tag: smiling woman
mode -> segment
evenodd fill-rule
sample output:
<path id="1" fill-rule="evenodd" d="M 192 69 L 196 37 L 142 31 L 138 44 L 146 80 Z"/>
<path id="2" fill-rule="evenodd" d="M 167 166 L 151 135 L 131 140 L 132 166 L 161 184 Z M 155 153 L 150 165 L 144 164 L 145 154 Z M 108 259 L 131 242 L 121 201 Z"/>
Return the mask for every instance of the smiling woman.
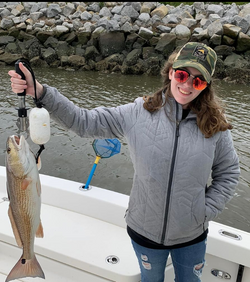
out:
<path id="1" fill-rule="evenodd" d="M 215 68 L 217 56 L 214 50 L 206 45 L 201 43 L 189 42 L 180 49 L 178 53 L 174 52 L 169 58 L 162 70 L 162 75 L 164 82 L 164 87 L 158 91 L 152 96 L 144 96 L 145 101 L 144 108 L 152 112 L 162 107 L 162 92 L 164 92 L 166 97 L 164 104 L 168 101 L 168 97 L 173 97 L 181 105 L 183 109 L 193 111 L 197 116 L 197 123 L 200 130 L 206 137 L 210 137 L 217 132 L 221 130 L 232 129 L 232 126 L 227 121 L 224 114 L 224 109 L 220 100 L 214 92 L 211 81 Z M 182 69 L 182 72 L 179 71 L 176 75 L 175 69 Z M 193 77 L 192 81 L 189 76 L 191 73 Z M 185 72 L 183 72 L 183 68 L 185 68 Z"/>
<path id="2" fill-rule="evenodd" d="M 217 57 L 215 52 L 205 44 L 194 42 L 189 42 L 180 49 L 179 53 L 172 55 L 164 67 L 162 73 L 164 80 L 163 86 L 151 97 L 139 97 L 132 102 L 114 107 L 97 107 L 93 109 L 82 108 L 73 103 L 56 88 L 36 81 L 37 95 L 40 101 L 50 113 L 53 120 L 64 128 L 72 131 L 82 138 L 123 138 L 127 140 L 134 169 L 134 176 L 127 211 L 125 215 L 128 233 L 132 240 L 134 249 L 141 269 L 142 282 L 149 281 L 163 282 L 166 264 L 169 254 L 173 257 L 173 264 L 178 281 L 200 281 L 201 269 L 204 263 L 209 222 L 215 219 L 224 209 L 226 204 L 233 197 L 239 176 L 239 160 L 233 145 L 231 133 L 228 129 L 233 128 L 227 121 L 212 89 L 211 78 L 214 72 Z M 12 92 L 26 90 L 27 95 L 34 97 L 34 86 L 30 72 L 20 63 L 18 64 L 25 76 L 25 83 L 13 69 L 8 72 L 11 77 Z M 196 79 L 188 79 L 184 82 L 179 82 L 174 77 L 174 68 L 184 68 Z M 202 90 L 195 89 L 192 81 L 203 78 L 209 84 Z M 141 261 L 142 254 L 150 259 L 146 264 Z M 149 248 L 155 249 L 153 256 L 148 252 Z M 150 108 L 150 101 L 154 101 L 156 107 Z M 211 185 L 207 185 L 211 173 L 212 179 Z M 150 272 L 145 271 L 145 265 L 150 268 Z M 165 258 L 159 262 L 163 252 Z M 190 111 L 184 114 L 184 108 Z"/>

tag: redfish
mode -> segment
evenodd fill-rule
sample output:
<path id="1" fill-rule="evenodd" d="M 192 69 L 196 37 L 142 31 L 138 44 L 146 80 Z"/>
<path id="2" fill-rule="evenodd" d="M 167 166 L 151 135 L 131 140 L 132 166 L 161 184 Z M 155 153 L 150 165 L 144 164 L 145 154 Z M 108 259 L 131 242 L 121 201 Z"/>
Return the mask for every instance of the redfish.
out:
<path id="1" fill-rule="evenodd" d="M 5 282 L 25 277 L 36 277 L 45 278 L 44 272 L 36 258 L 34 251 L 34 243 L 35 237 L 43 237 L 43 229 L 40 218 L 41 204 L 41 185 L 38 171 L 40 165 L 40 161 L 36 165 L 36 160 L 34 155 L 30 149 L 29 145 L 23 136 L 20 137 L 13 135 L 8 137 L 6 147 L 6 164 L 7 190 L 10 203 L 8 213 L 15 238 L 18 246 L 22 247 L 23 251 L 22 255 L 7 277 Z"/>

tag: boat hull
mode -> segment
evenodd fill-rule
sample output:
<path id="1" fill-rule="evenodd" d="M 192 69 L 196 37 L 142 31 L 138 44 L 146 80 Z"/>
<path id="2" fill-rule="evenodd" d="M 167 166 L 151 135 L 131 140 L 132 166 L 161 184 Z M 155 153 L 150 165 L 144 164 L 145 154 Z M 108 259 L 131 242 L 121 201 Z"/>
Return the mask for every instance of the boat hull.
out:
<path id="1" fill-rule="evenodd" d="M 38 260 L 44 271 L 46 282 L 64 281 L 71 282 L 85 281 L 92 282 L 140 282 L 139 266 L 126 230 L 126 225 L 124 217 L 127 208 L 129 196 L 94 186 L 89 191 L 82 191 L 82 183 L 67 180 L 46 175 L 40 174 L 42 189 L 41 219 L 44 229 L 44 238 L 35 238 L 35 252 Z M 229 281 L 250 282 L 250 234 L 246 232 L 215 222 L 210 222 L 207 246 L 206 261 L 203 271 L 202 282 L 208 282 Z M 9 272 L 21 254 L 22 249 L 17 247 L 7 213 L 9 204 L 7 200 L 5 167 L 0 166 L 0 215 L 1 219 L 0 232 L 0 282 L 4 282 Z M 165 282 L 174 281 L 174 273 L 171 258 L 169 258 L 166 268 Z M 32 281 L 43 281 L 39 278 L 33 278 Z M 218 275 L 224 275 L 224 279 L 218 279 Z M 242 280 L 238 280 L 243 270 Z M 231 279 L 225 279 L 226 275 L 230 275 Z M 25 278 L 19 281 L 30 281 Z"/>

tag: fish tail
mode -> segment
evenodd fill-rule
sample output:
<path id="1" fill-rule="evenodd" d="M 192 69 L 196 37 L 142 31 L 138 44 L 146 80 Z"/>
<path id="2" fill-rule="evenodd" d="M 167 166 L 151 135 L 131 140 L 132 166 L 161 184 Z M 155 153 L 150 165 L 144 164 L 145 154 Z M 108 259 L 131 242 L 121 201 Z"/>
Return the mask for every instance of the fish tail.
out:
<path id="1" fill-rule="evenodd" d="M 27 260 L 22 257 L 19 260 L 10 272 L 5 281 L 6 282 L 16 279 L 27 277 L 38 277 L 46 279 L 43 271 L 38 261 L 37 260 L 35 254 L 32 259 L 28 260 Z"/>

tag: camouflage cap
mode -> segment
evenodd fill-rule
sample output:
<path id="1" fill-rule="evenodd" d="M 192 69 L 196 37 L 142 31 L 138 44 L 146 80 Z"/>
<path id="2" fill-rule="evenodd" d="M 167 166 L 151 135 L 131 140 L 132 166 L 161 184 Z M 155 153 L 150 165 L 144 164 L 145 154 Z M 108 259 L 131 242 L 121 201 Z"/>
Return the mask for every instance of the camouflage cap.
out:
<path id="1" fill-rule="evenodd" d="M 210 83 L 211 79 L 212 76 L 215 70 L 216 60 L 217 62 L 217 56 L 216 52 L 205 44 L 196 42 L 188 42 L 181 48 L 176 57 L 173 64 L 173 68 L 190 67 L 197 68 L 195 69 L 199 70 L 204 77 L 207 82 Z"/>

